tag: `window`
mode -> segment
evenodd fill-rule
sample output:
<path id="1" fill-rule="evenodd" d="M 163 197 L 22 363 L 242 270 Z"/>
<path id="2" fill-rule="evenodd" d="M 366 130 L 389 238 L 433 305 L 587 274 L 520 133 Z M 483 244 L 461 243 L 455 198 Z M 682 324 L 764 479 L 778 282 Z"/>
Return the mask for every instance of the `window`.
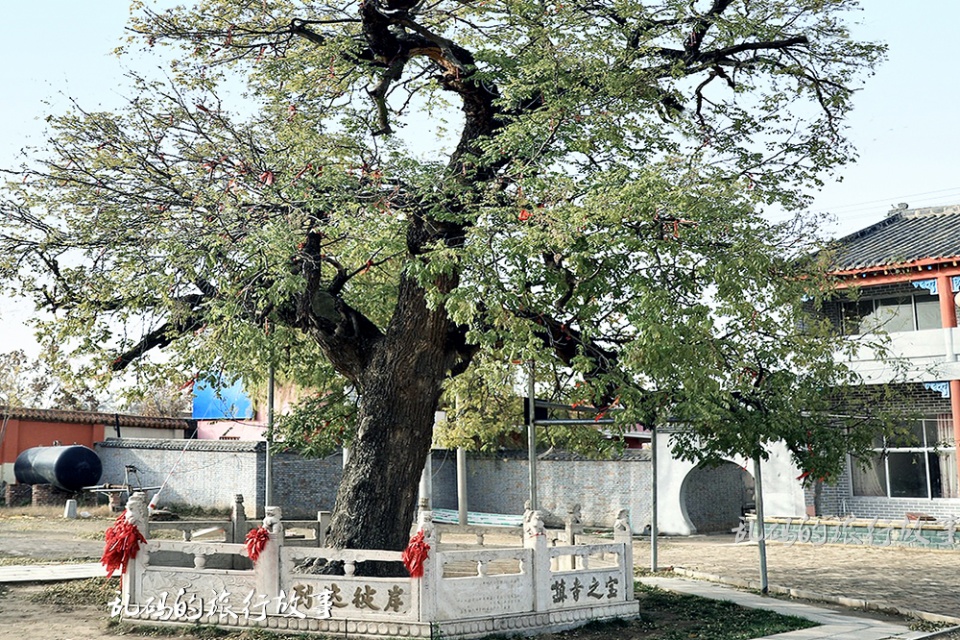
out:
<path id="1" fill-rule="evenodd" d="M 879 440 L 873 455 L 865 459 L 853 460 L 851 473 L 854 496 L 900 497 L 909 498 L 939 498 L 958 497 L 956 456 L 951 415 L 929 417 L 909 423 L 895 436 Z"/>
<path id="2" fill-rule="evenodd" d="M 860 300 L 842 303 L 841 308 L 842 331 L 846 336 L 882 330 L 888 333 L 941 328 L 941 320 L 938 296 L 916 294 L 900 297 L 892 297 Z"/>

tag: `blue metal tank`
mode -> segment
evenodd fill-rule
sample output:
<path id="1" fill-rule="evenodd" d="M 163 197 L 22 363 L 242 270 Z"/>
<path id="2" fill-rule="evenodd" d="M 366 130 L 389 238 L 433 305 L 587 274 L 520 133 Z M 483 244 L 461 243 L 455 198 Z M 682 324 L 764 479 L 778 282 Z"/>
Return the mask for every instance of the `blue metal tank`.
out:
<path id="1" fill-rule="evenodd" d="M 59 489 L 70 492 L 76 492 L 87 486 L 97 485 L 102 473 L 102 463 L 95 451 L 83 445 L 36 447 L 25 450 L 19 454 L 15 462 L 14 471 L 17 482 L 27 484 L 50 484 Z"/>

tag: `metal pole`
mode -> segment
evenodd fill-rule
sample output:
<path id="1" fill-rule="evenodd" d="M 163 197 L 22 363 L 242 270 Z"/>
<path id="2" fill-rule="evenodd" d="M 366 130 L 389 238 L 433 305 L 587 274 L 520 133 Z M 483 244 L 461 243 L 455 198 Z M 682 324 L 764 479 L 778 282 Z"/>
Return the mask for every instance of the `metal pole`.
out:
<path id="1" fill-rule="evenodd" d="M 761 593 L 767 596 L 768 592 L 767 559 L 766 556 L 764 515 L 763 506 L 762 479 L 761 474 L 761 457 L 758 452 L 754 458 L 755 474 L 755 498 L 757 521 L 757 525 L 759 532 L 758 543 L 760 566 L 761 588 Z"/>
<path id="2" fill-rule="evenodd" d="M 458 520 L 460 525 L 468 525 L 467 479 L 466 468 L 466 451 L 462 446 L 456 449 L 456 466 L 457 482 L 458 504 Z"/>
<path id="3" fill-rule="evenodd" d="M 658 572 L 658 478 L 657 447 L 656 428 L 654 424 L 651 428 L 651 460 L 652 474 L 651 519 L 651 572 Z"/>
<path id="4" fill-rule="evenodd" d="M 432 509 L 432 451 L 429 451 L 426 457 L 419 485 L 419 501 L 418 506 L 423 505 L 427 509 Z"/>
<path id="5" fill-rule="evenodd" d="M 275 377 L 275 370 L 272 361 L 268 368 L 267 426 L 268 432 L 272 432 L 274 424 L 274 399 Z M 272 505 L 272 462 L 270 448 L 270 440 L 267 439 L 266 447 L 265 470 L 265 507 Z"/>
<path id="6" fill-rule="evenodd" d="M 532 359 L 529 364 L 528 395 L 528 450 L 529 470 L 530 510 L 538 510 L 537 491 L 536 454 L 535 419 L 536 402 L 535 399 L 535 363 Z"/>

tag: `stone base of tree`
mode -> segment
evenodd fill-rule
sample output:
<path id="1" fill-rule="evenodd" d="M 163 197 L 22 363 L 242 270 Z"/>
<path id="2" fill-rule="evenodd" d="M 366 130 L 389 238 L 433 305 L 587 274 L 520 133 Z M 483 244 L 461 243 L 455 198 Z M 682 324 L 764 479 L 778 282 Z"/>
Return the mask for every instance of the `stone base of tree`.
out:
<path id="1" fill-rule="evenodd" d="M 437 543 L 430 511 L 420 511 L 418 528 L 430 548 L 423 560 L 423 577 L 364 577 L 364 563 L 400 563 L 402 552 L 377 550 L 343 550 L 302 546 L 284 538 L 284 525 L 276 508 L 270 507 L 263 524 L 270 536 L 250 569 L 231 569 L 245 564 L 250 553 L 244 544 L 197 541 L 148 540 L 124 573 L 122 594 L 111 604 L 111 615 L 149 625 L 213 625 L 228 628 L 257 628 L 345 636 L 433 638 L 437 637 L 470 638 L 498 633 L 527 635 L 574 628 L 592 621 L 636 617 L 640 609 L 633 595 L 632 535 L 623 511 L 616 524 L 613 543 L 550 546 L 537 512 L 528 514 L 522 548 L 446 547 Z M 297 568 L 320 559 L 343 566 L 341 576 L 300 572 Z M 128 518 L 147 528 L 144 500 L 136 494 L 128 505 Z"/>

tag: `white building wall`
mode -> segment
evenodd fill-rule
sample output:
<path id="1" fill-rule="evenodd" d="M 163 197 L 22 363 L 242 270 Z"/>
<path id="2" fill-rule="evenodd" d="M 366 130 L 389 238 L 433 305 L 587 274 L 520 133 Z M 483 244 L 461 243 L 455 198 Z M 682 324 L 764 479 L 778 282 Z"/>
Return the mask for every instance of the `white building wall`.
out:
<path id="1" fill-rule="evenodd" d="M 690 535 L 697 532 L 688 515 L 685 502 L 690 496 L 683 491 L 684 479 L 698 464 L 684 460 L 675 459 L 672 455 L 672 438 L 668 432 L 657 436 L 658 523 L 660 531 L 666 535 Z M 797 479 L 801 472 L 793 462 L 789 451 L 783 443 L 777 443 L 769 447 L 769 458 L 761 463 L 763 494 L 765 516 L 801 516 L 805 514 L 805 502 L 801 484 Z M 739 457 L 730 457 L 729 461 L 742 467 L 753 477 L 754 473 L 753 462 Z"/>

